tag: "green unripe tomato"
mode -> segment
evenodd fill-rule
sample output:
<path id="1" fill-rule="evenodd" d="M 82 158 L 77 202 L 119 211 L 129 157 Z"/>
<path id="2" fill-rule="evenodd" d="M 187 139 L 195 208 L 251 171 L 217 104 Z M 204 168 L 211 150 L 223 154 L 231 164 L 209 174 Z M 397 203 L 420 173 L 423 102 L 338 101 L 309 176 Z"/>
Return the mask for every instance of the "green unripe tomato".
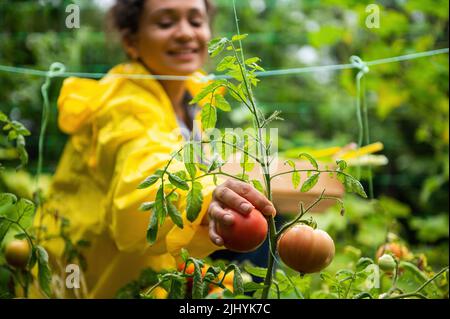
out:
<path id="1" fill-rule="evenodd" d="M 390 272 L 394 270 L 396 267 L 396 263 L 394 259 L 391 255 L 387 254 L 383 254 L 378 260 L 378 264 L 380 269 L 386 272 Z"/>

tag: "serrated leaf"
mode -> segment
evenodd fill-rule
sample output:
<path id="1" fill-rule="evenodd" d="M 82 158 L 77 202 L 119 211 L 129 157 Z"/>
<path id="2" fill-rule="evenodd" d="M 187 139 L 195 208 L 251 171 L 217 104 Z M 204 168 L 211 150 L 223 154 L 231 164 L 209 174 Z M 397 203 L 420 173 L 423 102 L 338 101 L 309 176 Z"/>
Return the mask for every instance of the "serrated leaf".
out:
<path id="1" fill-rule="evenodd" d="M 265 268 L 253 266 L 247 265 L 244 266 L 245 271 L 252 275 L 256 277 L 263 278 L 265 278 L 267 273 L 267 269 Z"/>
<path id="2" fill-rule="evenodd" d="M 240 270 L 238 266 L 232 264 L 229 267 L 231 266 L 234 270 L 233 285 L 233 293 L 235 296 L 238 295 L 243 295 L 244 293 L 244 288 L 242 275 Z M 224 272 L 227 273 L 227 271 Z"/>
<path id="3" fill-rule="evenodd" d="M 36 246 L 36 250 L 38 266 L 38 279 L 39 285 L 43 292 L 49 297 L 51 296 L 51 272 L 48 263 L 48 255 L 46 251 L 43 247 L 39 246 Z"/>
<path id="4" fill-rule="evenodd" d="M 174 174 L 168 173 L 169 177 L 169 180 L 171 184 L 183 190 L 189 190 L 189 186 L 188 183 L 179 176 Z"/>
<path id="5" fill-rule="evenodd" d="M 190 191 L 188 192 L 187 199 L 187 205 L 186 209 L 187 213 L 187 218 L 190 222 L 194 222 L 197 218 L 201 210 L 203 202 L 202 188 L 202 184 L 198 182 L 193 182 Z"/>
<path id="6" fill-rule="evenodd" d="M 149 187 L 155 184 L 160 178 L 161 180 L 161 174 L 155 174 L 146 178 L 137 188 L 140 189 L 144 189 Z"/>
<path id="7" fill-rule="evenodd" d="M 232 67 L 234 66 L 236 61 L 236 57 L 232 56 L 225 56 L 221 62 L 218 65 L 216 69 L 217 71 L 222 72 L 230 68 L 234 68 Z"/>
<path id="8" fill-rule="evenodd" d="M 192 290 L 192 298 L 195 299 L 202 299 L 203 297 L 203 287 L 202 268 L 198 261 L 194 259 L 191 259 L 194 265 L 194 272 Z"/>
<path id="9" fill-rule="evenodd" d="M 158 221 L 159 226 L 162 226 L 168 213 L 165 198 L 164 188 L 162 184 L 158 190 L 155 199 L 154 211 L 156 214 Z"/>
<path id="10" fill-rule="evenodd" d="M 229 112 L 231 111 L 231 107 L 227 100 L 226 101 L 225 97 L 219 94 L 217 95 L 215 95 L 215 106 L 219 109 L 225 112 Z"/>
<path id="11" fill-rule="evenodd" d="M 301 190 L 301 192 L 307 192 L 313 188 L 317 183 L 319 179 L 320 174 L 318 173 L 309 177 L 303 184 Z"/>
<path id="12" fill-rule="evenodd" d="M 213 57 L 214 57 L 221 53 L 227 44 L 228 43 L 228 39 L 226 38 L 218 38 L 210 41 L 208 51 L 210 56 Z"/>
<path id="13" fill-rule="evenodd" d="M 35 207 L 34 203 L 29 200 L 21 198 L 17 203 L 16 206 L 18 217 L 17 221 L 22 228 L 26 230 L 28 230 L 33 224 L 35 213 Z"/>
<path id="14" fill-rule="evenodd" d="M 301 180 L 301 179 L 300 175 L 298 171 L 294 171 L 292 175 L 292 182 L 294 189 L 298 188 L 300 184 Z"/>
<path id="15" fill-rule="evenodd" d="M 352 178 L 347 177 L 347 180 L 349 180 L 351 185 L 352 192 L 353 192 L 364 198 L 366 198 L 368 197 L 366 193 L 365 192 L 364 188 L 360 182 L 354 178 L 350 177 Z"/>
<path id="16" fill-rule="evenodd" d="M 205 130 L 216 127 L 215 126 L 217 121 L 217 113 L 216 108 L 209 103 L 208 103 L 203 106 L 201 114 L 201 121 L 203 129 Z"/>
<path id="17" fill-rule="evenodd" d="M 150 217 L 150 220 L 149 225 L 147 231 L 146 237 L 147 241 L 150 245 L 153 245 L 155 242 L 157 238 L 158 228 L 158 220 L 157 215 L 155 211 L 153 211 Z"/>
<path id="18" fill-rule="evenodd" d="M 308 160 L 315 169 L 317 170 L 319 169 L 317 161 L 310 155 L 306 153 L 301 153 L 299 156 L 299 158 L 303 157 L 307 159 L 308 159 Z"/>
<path id="19" fill-rule="evenodd" d="M 182 216 L 181 214 L 173 203 L 169 202 L 167 204 L 168 214 L 171 219 L 175 225 L 182 229 L 184 228 Z"/>

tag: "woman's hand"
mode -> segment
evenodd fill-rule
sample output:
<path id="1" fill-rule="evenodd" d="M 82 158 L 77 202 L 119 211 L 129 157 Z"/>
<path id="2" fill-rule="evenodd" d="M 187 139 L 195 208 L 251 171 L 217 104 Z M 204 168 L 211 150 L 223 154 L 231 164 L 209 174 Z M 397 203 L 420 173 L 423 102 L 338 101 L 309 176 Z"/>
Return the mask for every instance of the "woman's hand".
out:
<path id="1" fill-rule="evenodd" d="M 255 208 L 265 215 L 268 216 L 276 216 L 276 211 L 272 203 L 262 194 L 252 186 L 246 183 L 230 179 L 229 179 L 215 189 L 212 200 L 208 209 L 207 215 L 209 219 L 209 235 L 212 242 L 219 246 L 223 246 L 223 239 L 216 233 L 216 223 L 222 223 L 225 225 L 230 225 L 234 222 L 234 218 L 232 214 L 226 212 L 223 208 L 228 207 L 244 215 L 250 213 Z"/>

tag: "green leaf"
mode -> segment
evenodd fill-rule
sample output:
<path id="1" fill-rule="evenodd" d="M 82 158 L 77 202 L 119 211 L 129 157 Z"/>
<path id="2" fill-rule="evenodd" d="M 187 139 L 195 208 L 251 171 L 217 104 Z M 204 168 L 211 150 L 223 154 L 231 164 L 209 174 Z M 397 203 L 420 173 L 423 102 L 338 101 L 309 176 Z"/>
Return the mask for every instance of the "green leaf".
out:
<path id="1" fill-rule="evenodd" d="M 258 267 L 249 265 L 245 265 L 244 267 L 245 271 L 252 275 L 256 277 L 263 278 L 265 278 L 267 273 L 267 269 L 265 268 Z"/>
<path id="2" fill-rule="evenodd" d="M 154 211 L 156 214 L 158 220 L 159 226 L 162 226 L 168 213 L 165 198 L 164 188 L 162 184 L 158 189 L 155 200 Z"/>
<path id="3" fill-rule="evenodd" d="M 366 193 L 365 192 L 364 188 L 360 182 L 356 179 L 352 177 L 348 177 L 347 175 L 347 179 L 349 182 L 350 183 L 352 192 L 353 192 L 364 198 L 366 198 L 368 197 Z"/>
<path id="4" fill-rule="evenodd" d="M 218 38 L 210 41 L 208 51 L 210 56 L 213 57 L 217 56 L 219 54 L 223 51 L 229 40 L 226 38 Z"/>
<path id="5" fill-rule="evenodd" d="M 155 204 L 154 200 L 153 202 L 145 202 L 140 205 L 139 210 L 142 211 L 148 211 L 152 209 L 153 209 L 153 208 Z"/>
<path id="6" fill-rule="evenodd" d="M 374 264 L 373 260 L 369 258 L 365 257 L 363 257 L 359 259 L 356 265 L 356 271 L 362 271 L 370 265 Z"/>
<path id="7" fill-rule="evenodd" d="M 202 184 L 198 182 L 193 182 L 190 191 L 188 192 L 187 199 L 187 218 L 190 222 L 194 222 L 197 218 L 201 210 L 203 202 L 202 188 Z"/>
<path id="8" fill-rule="evenodd" d="M 0 207 L 11 205 L 13 205 L 17 202 L 17 198 L 14 194 L 8 193 L 0 193 Z"/>
<path id="9" fill-rule="evenodd" d="M 0 111 L 0 122 L 8 122 L 8 118 L 4 113 Z"/>
<path id="10" fill-rule="evenodd" d="M 168 210 L 168 214 L 171 219 L 175 225 L 182 229 L 183 229 L 184 225 L 183 226 L 183 221 L 181 213 L 178 210 L 175 205 L 170 202 L 168 202 L 167 205 Z"/>
<path id="11" fill-rule="evenodd" d="M 200 264 L 197 260 L 193 259 L 189 259 L 193 262 L 194 266 L 193 286 L 192 287 L 192 298 L 195 299 L 202 299 L 203 297 L 203 287 L 202 268 Z"/>
<path id="12" fill-rule="evenodd" d="M 187 182 L 177 175 L 170 173 L 168 173 L 169 177 L 169 180 L 171 184 L 183 190 L 189 190 L 189 186 Z"/>
<path id="13" fill-rule="evenodd" d="M 211 163 L 208 168 L 207 171 L 207 173 L 210 173 L 221 167 L 225 164 L 220 158 L 220 155 L 216 153 L 213 157 Z M 215 174 L 214 176 L 216 176 Z"/>
<path id="14" fill-rule="evenodd" d="M 36 246 L 36 250 L 38 266 L 38 279 L 39 285 L 43 292 L 49 297 L 51 296 L 51 272 L 48 263 L 48 255 L 46 251 L 43 247 L 39 246 Z"/>
<path id="15" fill-rule="evenodd" d="M 181 250 L 181 256 L 184 262 L 186 262 L 189 258 L 189 253 L 187 249 L 183 248 Z"/>
<path id="16" fill-rule="evenodd" d="M 209 103 L 208 103 L 203 106 L 201 114 L 201 121 L 203 129 L 205 130 L 216 127 L 215 126 L 217 121 L 217 113 L 216 108 Z"/>
<path id="17" fill-rule="evenodd" d="M 236 41 L 240 41 L 246 39 L 248 36 L 248 34 L 243 34 L 239 35 L 235 35 L 232 37 L 232 41 L 234 42 Z"/>
<path id="18" fill-rule="evenodd" d="M 246 65 L 252 65 L 252 64 L 260 62 L 262 60 L 258 57 L 254 57 L 247 59 L 245 62 Z"/>
<path id="19" fill-rule="evenodd" d="M 217 89 L 223 86 L 227 86 L 229 82 L 230 81 L 224 80 L 215 80 L 215 81 L 207 86 L 191 100 L 189 104 L 192 105 L 197 103 L 201 101 L 206 98 L 206 97 Z"/>
<path id="20" fill-rule="evenodd" d="M 137 188 L 140 189 L 144 189 L 149 187 L 155 184 L 162 176 L 162 171 L 158 171 L 157 173 L 146 178 Z"/>
<path id="21" fill-rule="evenodd" d="M 227 100 L 222 95 L 218 94 L 216 95 L 215 96 L 215 101 L 216 105 L 215 106 L 219 109 L 225 112 L 229 112 L 231 111 L 231 107 Z"/>
<path id="22" fill-rule="evenodd" d="M 287 160 L 286 159 L 285 164 L 287 164 L 293 168 L 294 170 L 296 168 L 295 163 L 291 160 Z"/>
<path id="23" fill-rule="evenodd" d="M 260 192 L 264 194 L 264 189 L 262 183 L 258 180 L 251 180 L 252 183 L 255 188 Z"/>
<path id="24" fill-rule="evenodd" d="M 292 183 L 294 187 L 294 189 L 298 188 L 300 184 L 301 179 L 300 175 L 298 171 L 294 171 L 292 175 Z"/>
<path id="25" fill-rule="evenodd" d="M 306 153 L 301 153 L 299 156 L 299 158 L 303 157 L 309 160 L 309 161 L 313 167 L 317 170 L 319 169 L 317 161 L 310 155 Z"/>
<path id="26" fill-rule="evenodd" d="M 244 291 L 246 292 L 250 292 L 258 290 L 263 289 L 267 286 L 263 285 L 265 284 L 252 282 L 246 282 L 248 283 L 244 283 Z"/>
<path id="27" fill-rule="evenodd" d="M 17 221 L 21 227 L 27 230 L 33 225 L 34 218 L 35 214 L 35 207 L 34 203 L 29 200 L 21 198 L 17 203 L 16 206 L 18 217 Z"/>
<path id="28" fill-rule="evenodd" d="M 195 164 L 195 160 L 194 147 L 193 143 L 189 143 L 184 149 L 184 161 L 186 169 L 192 179 L 195 179 L 197 170 Z"/>
<path id="29" fill-rule="evenodd" d="M 158 220 L 157 215 L 155 211 L 153 211 L 150 217 L 150 220 L 149 225 L 147 231 L 147 235 L 146 237 L 149 244 L 152 245 L 154 244 L 157 238 L 158 228 Z"/>
<path id="30" fill-rule="evenodd" d="M 314 187 L 317 183 L 319 179 L 320 174 L 318 173 L 309 177 L 303 184 L 301 190 L 303 192 L 307 192 Z"/>
<path id="31" fill-rule="evenodd" d="M 217 71 L 222 72 L 228 69 L 232 69 L 235 67 L 236 57 L 232 56 L 225 56 L 221 62 L 218 65 L 216 69 Z"/>
<path id="32" fill-rule="evenodd" d="M 346 161 L 342 160 L 337 160 L 336 163 L 339 167 L 339 170 L 344 171 L 347 167 L 348 166 Z"/>
<path id="33" fill-rule="evenodd" d="M 235 296 L 244 294 L 244 287 L 242 275 L 240 270 L 238 266 L 233 264 L 232 264 L 228 266 L 229 267 L 225 270 L 225 274 L 230 273 L 228 272 L 234 271 L 233 284 L 233 293 Z"/>

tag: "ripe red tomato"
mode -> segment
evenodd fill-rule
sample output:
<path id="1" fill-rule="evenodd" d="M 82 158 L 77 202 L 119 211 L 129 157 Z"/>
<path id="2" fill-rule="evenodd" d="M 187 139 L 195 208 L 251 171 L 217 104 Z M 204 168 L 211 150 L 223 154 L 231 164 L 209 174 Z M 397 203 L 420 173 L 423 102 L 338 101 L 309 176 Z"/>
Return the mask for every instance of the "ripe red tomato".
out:
<path id="1" fill-rule="evenodd" d="M 5 257 L 8 264 L 17 268 L 25 268 L 27 264 L 30 257 L 31 249 L 29 244 L 27 240 L 20 240 L 16 239 L 8 243 L 5 248 Z"/>
<path id="2" fill-rule="evenodd" d="M 335 248 L 333 240 L 325 231 L 317 229 L 315 231 L 312 227 L 305 225 L 297 224 L 288 229 L 287 231 L 282 234 L 278 241 L 278 252 L 280 257 L 285 264 L 296 271 L 303 273 L 315 273 L 327 267 L 333 259 L 335 252 Z"/>
<path id="3" fill-rule="evenodd" d="M 231 225 L 223 225 L 219 223 L 217 225 L 217 233 L 223 238 L 225 247 L 231 251 L 240 252 L 248 252 L 256 250 L 264 241 L 267 235 L 268 229 L 267 221 L 260 211 L 253 209 L 248 215 L 243 215 L 229 208 L 225 208 L 225 210 L 234 215 L 234 223 Z"/>

